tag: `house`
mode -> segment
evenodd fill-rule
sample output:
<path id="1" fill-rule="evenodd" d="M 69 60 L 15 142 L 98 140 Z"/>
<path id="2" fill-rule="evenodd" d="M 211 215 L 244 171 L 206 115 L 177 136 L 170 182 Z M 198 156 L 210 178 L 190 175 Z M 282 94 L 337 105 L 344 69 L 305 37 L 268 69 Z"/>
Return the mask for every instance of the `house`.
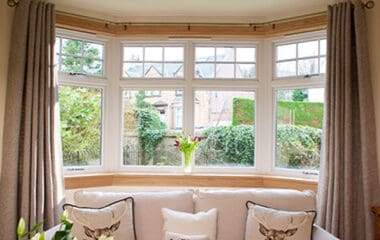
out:
<path id="1" fill-rule="evenodd" d="M 147 100 L 155 107 L 161 120 L 167 122 L 171 128 L 178 129 L 185 127 L 192 130 L 210 125 L 216 126 L 229 125 L 232 120 L 227 115 L 231 110 L 231 102 L 234 95 L 226 89 L 237 87 L 231 79 L 221 80 L 215 84 L 211 83 L 207 85 L 201 78 L 217 78 L 213 75 L 229 75 L 234 77 L 246 74 L 253 78 L 258 75 L 249 75 L 253 72 L 261 74 L 268 74 L 277 63 L 267 50 L 266 55 L 259 52 L 261 59 L 265 59 L 266 63 L 258 63 L 256 68 L 256 60 L 239 61 L 235 58 L 231 61 L 224 57 L 218 63 L 218 54 L 214 53 L 214 58 L 199 59 L 193 63 L 199 67 L 193 69 L 197 84 L 189 87 L 185 81 L 181 82 L 177 79 L 178 86 L 173 86 L 168 80 L 162 85 L 157 82 L 144 79 L 139 83 L 137 79 L 133 79 L 134 85 L 116 78 L 110 77 L 111 81 L 121 81 L 112 86 L 120 87 L 120 92 L 124 91 L 124 97 L 128 99 L 134 95 L 126 92 L 134 87 L 136 91 L 141 87 L 141 83 L 145 83 Z M 183 3 L 184 7 L 177 3 L 171 5 L 169 0 L 158 2 L 163 5 L 149 4 L 144 1 L 134 1 L 133 7 L 115 5 L 112 1 L 99 12 L 99 7 L 105 1 L 87 1 L 88 6 L 85 4 L 75 5 L 75 1 L 66 1 L 52 0 L 62 12 L 69 12 L 104 19 L 111 22 L 153 22 L 151 29 L 161 22 L 186 22 L 190 24 L 185 28 L 189 31 L 195 30 L 197 34 L 205 34 L 202 30 L 202 22 L 209 22 L 211 26 L 217 23 L 231 23 L 232 26 L 241 22 L 266 22 L 323 11 L 326 6 L 326 1 L 319 0 L 309 1 L 289 0 L 283 1 L 247 1 L 243 0 L 233 1 L 223 0 L 216 3 L 204 3 L 191 14 L 191 9 L 187 10 L 187 3 Z M 377 25 L 380 21 L 380 3 L 376 3 L 374 8 L 366 13 L 367 17 L 370 65 L 375 105 L 376 128 L 378 156 L 380 156 L 380 53 L 377 46 L 380 42 L 380 29 Z M 2 138 L 4 127 L 4 112 L 7 78 L 8 61 L 9 55 L 12 23 L 14 14 L 14 9 L 7 6 L 6 1 L 1 1 L 0 6 L 0 114 L 0 156 L 2 151 Z M 199 43 L 200 47 L 210 47 L 215 39 L 195 36 L 193 40 L 190 35 L 176 36 L 172 31 L 165 43 L 171 46 L 193 47 L 193 41 Z M 255 130 L 266 140 L 260 147 L 265 150 L 260 152 L 262 159 L 268 156 L 274 158 L 273 149 L 269 147 L 269 142 L 274 145 L 272 139 L 273 132 L 260 132 L 271 127 L 272 122 L 262 118 L 260 128 Z M 213 49 L 233 47 L 235 52 L 241 48 L 253 48 L 254 43 L 248 47 L 234 39 L 224 42 L 220 36 Z M 259 88 L 265 89 L 272 94 L 270 85 L 263 86 L 261 81 L 252 87 L 246 81 L 239 79 L 240 87 L 239 91 L 252 93 Z M 121 118 L 117 112 L 122 108 L 116 99 L 114 104 L 107 104 L 108 109 L 104 117 L 107 121 Z M 108 145 L 117 145 L 118 142 L 110 139 L 118 139 L 121 130 L 112 125 L 105 128 L 113 133 L 107 136 Z M 162 71 L 155 65 L 153 59 L 151 66 L 145 73 L 149 78 L 162 78 Z M 267 105 L 261 101 L 259 110 L 270 115 L 275 111 L 269 105 L 274 101 L 274 97 L 266 95 Z M 273 187 L 283 186 L 294 187 L 291 181 L 274 179 Z M 187 70 L 182 66 L 171 70 L 174 74 L 173 78 L 185 75 Z M 125 77 L 138 78 L 141 67 L 135 67 Z M 121 155 L 120 150 L 112 151 L 108 149 L 107 154 L 116 161 Z M 206 182 L 211 185 L 220 185 L 226 183 L 211 176 Z M 300 188 L 309 188 L 316 189 L 317 182 L 305 181 Z M 197 117 L 197 108 L 205 103 L 209 104 L 202 109 L 210 111 Z M 67 181 L 67 186 L 73 187 L 81 180 L 80 176 Z M 194 111 L 186 110 L 187 119 L 182 112 L 184 107 L 194 104 Z M 171 92 L 163 98 L 159 97 L 165 87 L 170 88 Z M 194 97 L 190 97 L 193 88 L 197 91 L 209 91 Z M 133 29 L 134 25 L 125 24 L 124 28 L 127 34 L 129 29 Z M 222 95 L 217 91 L 213 91 L 214 88 L 219 88 L 228 92 Z M 119 54 L 120 46 L 116 45 L 112 54 Z M 239 176 L 230 185 L 239 186 Z M 195 179 L 189 177 L 182 184 L 186 185 Z M 264 163 L 263 174 L 271 167 Z M 161 64 L 171 63 L 165 59 L 157 61 Z M 315 59 L 322 61 L 323 56 L 319 53 Z M 214 64 L 215 71 L 211 70 L 209 62 Z M 161 184 L 173 184 L 168 179 Z M 260 30 L 256 26 L 252 26 L 252 31 Z M 146 41 L 144 47 L 149 47 L 150 42 Z M 114 96 L 108 96 L 109 100 L 116 97 L 119 92 Z M 216 169 L 215 173 L 222 173 L 221 169 Z M 240 97 L 246 97 L 251 95 L 239 94 Z M 320 36 L 312 41 L 321 41 Z M 142 185 L 150 183 L 148 178 Z M 249 162 L 247 166 L 252 166 L 254 162 Z M 121 43 L 123 47 L 130 43 Z M 275 29 L 276 25 L 272 23 L 272 28 Z M 175 64 L 182 60 L 174 60 Z M 242 68 L 244 64 L 251 66 Z M 139 32 L 139 37 L 145 35 Z M 215 67 L 219 64 L 225 67 Z M 184 93 L 177 92 L 186 89 Z M 142 61 L 140 57 L 135 61 Z M 267 68 L 260 68 L 266 64 Z M 203 120 L 203 116 L 210 117 Z M 327 3 L 336 3 L 332 0 Z M 172 164 L 169 158 L 168 165 Z M 289 57 L 288 64 L 292 62 Z M 195 123 L 190 122 L 193 118 Z M 270 63 L 274 65 L 269 67 Z"/>

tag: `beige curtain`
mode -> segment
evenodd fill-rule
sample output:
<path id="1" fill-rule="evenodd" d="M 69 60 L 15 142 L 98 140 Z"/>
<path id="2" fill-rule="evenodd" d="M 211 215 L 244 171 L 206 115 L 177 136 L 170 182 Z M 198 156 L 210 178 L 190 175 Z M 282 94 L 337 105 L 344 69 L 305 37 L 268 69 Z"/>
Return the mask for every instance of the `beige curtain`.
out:
<path id="1" fill-rule="evenodd" d="M 337 4 L 328 8 L 328 22 L 327 37 L 328 41 L 327 65 L 326 108 L 324 141 L 325 145 L 324 158 L 322 162 L 318 193 L 318 224 L 343 240 L 374 239 L 374 219 L 370 210 L 371 206 L 378 203 L 379 197 L 378 174 L 373 96 L 369 69 L 364 10 L 361 2 L 357 0 L 354 4 L 347 2 Z"/>
<path id="2" fill-rule="evenodd" d="M 3 142 L 2 169 L 0 187 L 0 239 L 15 239 L 18 219 L 22 216 L 30 226 L 42 220 L 46 229 L 58 223 L 61 208 L 63 184 L 61 170 L 61 162 L 58 158 L 56 141 L 58 132 L 56 128 L 57 119 L 55 113 L 57 109 L 57 84 L 54 78 L 54 69 L 55 15 L 54 5 L 37 1 L 21 0 L 16 8 L 11 39 L 11 50 L 9 62 Z"/>

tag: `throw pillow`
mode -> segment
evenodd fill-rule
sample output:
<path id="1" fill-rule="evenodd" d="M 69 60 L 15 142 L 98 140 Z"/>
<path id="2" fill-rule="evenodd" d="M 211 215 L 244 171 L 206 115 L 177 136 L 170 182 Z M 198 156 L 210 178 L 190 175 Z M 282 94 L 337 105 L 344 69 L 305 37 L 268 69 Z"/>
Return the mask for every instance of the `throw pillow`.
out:
<path id="1" fill-rule="evenodd" d="M 162 214 L 164 222 L 163 229 L 163 239 L 165 239 L 166 232 L 173 232 L 188 235 L 206 235 L 209 240 L 216 240 L 217 222 L 217 209 L 213 208 L 206 212 L 199 212 L 195 214 L 188 213 L 171 210 L 166 208 L 162 208 Z"/>
<path id="2" fill-rule="evenodd" d="M 270 208 L 256 204 L 253 202 L 249 201 L 246 203 L 248 210 L 246 228 L 246 235 L 245 240 L 269 239 L 294 240 L 300 240 L 311 239 L 313 223 L 316 215 L 316 211 L 286 211 Z"/>
<path id="3" fill-rule="evenodd" d="M 135 240 L 133 198 L 129 197 L 109 204 L 100 208 L 79 207 L 71 204 L 65 204 L 64 209 L 68 211 L 68 218 L 73 222 L 72 235 L 81 240 L 98 240 L 100 236 L 113 237 L 116 239 Z"/>
<path id="4" fill-rule="evenodd" d="M 176 233 L 170 232 L 166 232 L 165 236 L 165 240 L 208 240 L 210 239 L 206 236 L 208 235 L 188 235 Z"/>

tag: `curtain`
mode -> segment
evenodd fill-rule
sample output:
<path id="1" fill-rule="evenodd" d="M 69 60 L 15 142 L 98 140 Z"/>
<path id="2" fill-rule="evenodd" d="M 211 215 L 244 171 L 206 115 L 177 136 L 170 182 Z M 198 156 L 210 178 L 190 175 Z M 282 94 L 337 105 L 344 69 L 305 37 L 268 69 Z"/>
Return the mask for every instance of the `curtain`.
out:
<path id="1" fill-rule="evenodd" d="M 43 219 L 45 229 L 49 228 L 58 223 L 63 197 L 63 183 L 61 162 L 58 157 L 57 138 L 59 132 L 57 127 L 57 83 L 54 77 L 55 10 L 54 5 L 38 1 L 21 0 L 16 8 L 13 24 L 6 96 L 3 143 L 2 167 L 0 187 L 0 230 L 1 236 L 11 240 L 16 234 L 17 223 L 20 216 L 24 218 L 29 228 Z"/>
<path id="2" fill-rule="evenodd" d="M 375 120 L 373 97 L 369 68 L 365 20 L 363 5 L 359 0 L 353 3 L 347 2 L 337 4 L 328 7 L 327 48 L 327 67 L 325 131 L 324 141 L 325 147 L 321 165 L 318 192 L 318 224 L 328 231 L 342 239 L 374 239 L 374 217 L 371 213 L 370 208 L 379 202 L 378 169 L 377 162 Z"/>

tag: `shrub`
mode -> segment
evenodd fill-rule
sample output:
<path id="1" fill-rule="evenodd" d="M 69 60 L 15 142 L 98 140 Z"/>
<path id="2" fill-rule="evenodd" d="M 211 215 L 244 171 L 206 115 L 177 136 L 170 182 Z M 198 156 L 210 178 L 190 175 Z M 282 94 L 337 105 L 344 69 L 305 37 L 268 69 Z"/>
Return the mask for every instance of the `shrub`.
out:
<path id="1" fill-rule="evenodd" d="M 279 125 L 277 129 L 277 146 L 276 152 L 277 160 L 276 165 L 280 167 L 301 168 L 307 168 L 318 169 L 320 164 L 320 154 L 322 131 L 321 129 L 305 126 L 301 126 L 291 125 L 285 124 L 287 125 Z"/>
<path id="2" fill-rule="evenodd" d="M 254 127 L 251 125 L 240 125 L 236 126 L 225 126 L 210 128 L 204 131 L 203 132 L 203 140 L 199 144 L 200 153 L 196 160 L 201 164 L 213 164 L 224 165 L 228 164 L 249 165 L 253 165 L 254 157 Z"/>

